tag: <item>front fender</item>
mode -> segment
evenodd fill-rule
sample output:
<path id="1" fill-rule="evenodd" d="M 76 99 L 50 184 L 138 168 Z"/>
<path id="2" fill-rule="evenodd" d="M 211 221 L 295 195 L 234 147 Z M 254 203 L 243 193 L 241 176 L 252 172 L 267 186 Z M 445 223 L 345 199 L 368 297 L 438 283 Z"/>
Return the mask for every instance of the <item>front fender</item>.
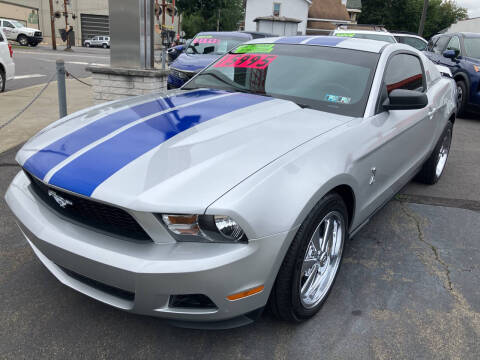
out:
<path id="1" fill-rule="evenodd" d="M 337 186 L 346 185 L 350 187 L 354 194 L 358 192 L 359 184 L 348 172 L 348 156 L 342 152 L 327 146 L 322 146 L 323 136 L 292 151 L 249 177 L 209 206 L 205 214 L 218 214 L 231 216 L 241 225 L 250 239 L 256 239 L 291 230 L 299 226 L 318 201 L 325 195 Z"/>

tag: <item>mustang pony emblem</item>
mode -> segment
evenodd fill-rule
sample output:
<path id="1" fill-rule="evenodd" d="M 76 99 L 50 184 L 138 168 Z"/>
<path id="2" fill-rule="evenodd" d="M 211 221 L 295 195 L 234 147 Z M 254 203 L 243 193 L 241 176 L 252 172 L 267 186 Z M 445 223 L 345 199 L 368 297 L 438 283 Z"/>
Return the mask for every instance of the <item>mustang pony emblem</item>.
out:
<path id="1" fill-rule="evenodd" d="M 55 192 L 51 190 L 49 190 L 48 193 L 49 196 L 53 197 L 53 198 L 61 208 L 65 208 L 68 205 L 72 205 L 74 204 L 70 201 L 60 196 Z"/>

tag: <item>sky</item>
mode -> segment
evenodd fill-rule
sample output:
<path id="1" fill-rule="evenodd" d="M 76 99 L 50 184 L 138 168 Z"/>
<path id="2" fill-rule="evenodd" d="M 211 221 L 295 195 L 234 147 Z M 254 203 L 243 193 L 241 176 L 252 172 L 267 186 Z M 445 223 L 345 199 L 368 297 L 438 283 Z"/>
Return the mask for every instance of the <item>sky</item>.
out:
<path id="1" fill-rule="evenodd" d="M 474 17 L 480 17 L 480 0 L 456 0 L 457 4 L 462 7 L 467 8 L 469 15 L 469 17 L 473 18 Z"/>

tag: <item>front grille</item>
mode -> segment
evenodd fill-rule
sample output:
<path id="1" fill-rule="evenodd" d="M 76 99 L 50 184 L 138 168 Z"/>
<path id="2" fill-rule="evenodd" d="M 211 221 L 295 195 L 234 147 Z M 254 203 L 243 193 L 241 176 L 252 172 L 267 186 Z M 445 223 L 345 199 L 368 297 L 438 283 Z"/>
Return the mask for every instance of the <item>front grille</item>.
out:
<path id="1" fill-rule="evenodd" d="M 35 193 L 47 206 L 63 216 L 94 229 L 132 239 L 144 241 L 152 241 L 150 237 L 130 214 L 119 208 L 98 202 L 68 193 L 62 191 L 49 186 L 25 171 L 31 182 L 31 188 Z M 58 202 L 53 198 L 55 194 L 69 202 L 62 208 Z"/>
<path id="2" fill-rule="evenodd" d="M 39 37 L 43 36 L 42 35 L 42 32 L 41 32 L 38 31 L 34 33 L 34 36 Z"/>

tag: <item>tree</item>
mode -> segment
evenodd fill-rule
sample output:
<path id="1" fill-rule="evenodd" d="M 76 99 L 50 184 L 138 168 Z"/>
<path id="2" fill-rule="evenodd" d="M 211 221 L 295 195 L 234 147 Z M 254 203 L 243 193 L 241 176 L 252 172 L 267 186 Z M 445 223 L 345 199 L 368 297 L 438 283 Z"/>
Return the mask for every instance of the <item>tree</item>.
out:
<path id="1" fill-rule="evenodd" d="M 404 31 L 417 32 L 419 28 L 424 2 L 424 0 L 362 0 L 362 12 L 359 18 L 359 23 L 385 25 L 390 31 Z M 458 21 L 467 18 L 467 10 L 457 5 L 454 0 L 429 0 L 424 32 L 424 36 L 428 38 Z"/>
<path id="2" fill-rule="evenodd" d="M 242 0 L 176 0 L 176 7 L 183 16 L 182 27 L 185 32 L 187 37 L 192 37 L 197 33 L 201 31 L 216 31 L 218 21 L 219 31 L 229 31 L 236 30 L 239 21 L 241 21 L 244 15 Z"/>

